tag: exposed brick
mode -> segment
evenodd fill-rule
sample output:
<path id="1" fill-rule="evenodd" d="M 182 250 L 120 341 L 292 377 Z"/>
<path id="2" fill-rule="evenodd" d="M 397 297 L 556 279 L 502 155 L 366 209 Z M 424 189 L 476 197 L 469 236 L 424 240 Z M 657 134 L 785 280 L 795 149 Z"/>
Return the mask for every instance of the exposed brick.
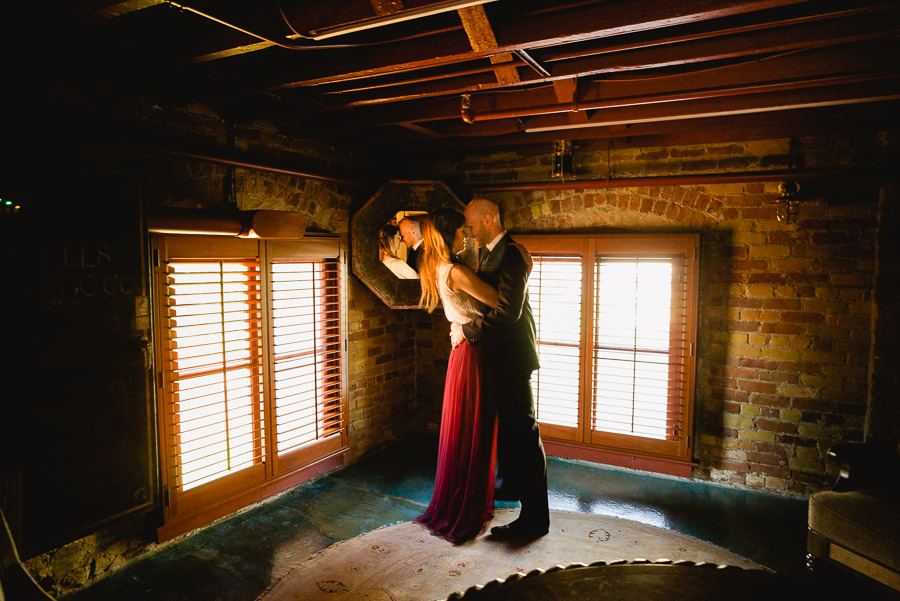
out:
<path id="1" fill-rule="evenodd" d="M 789 398 L 772 394 L 750 393 L 748 400 L 750 403 L 764 407 L 785 408 L 792 405 Z"/>
<path id="2" fill-rule="evenodd" d="M 765 283 L 780 284 L 785 282 L 786 278 L 785 274 L 781 273 L 753 273 L 748 275 L 748 283 L 754 284 Z"/>
<path id="3" fill-rule="evenodd" d="M 750 468 L 752 472 L 758 473 L 782 479 L 786 479 L 790 477 L 792 472 L 787 468 L 763 464 L 751 464 Z"/>
<path id="4" fill-rule="evenodd" d="M 774 383 L 766 382 L 741 380 L 737 382 L 737 388 L 750 392 L 756 393 L 771 394 L 775 393 L 777 391 L 777 387 Z"/>
<path id="5" fill-rule="evenodd" d="M 803 330 L 802 326 L 798 324 L 772 323 L 766 323 L 761 326 L 760 331 L 764 333 L 777 334 L 784 334 L 788 335 L 793 334 L 801 334 Z"/>
<path id="6" fill-rule="evenodd" d="M 819 313 L 815 313 L 796 311 L 786 311 L 781 314 L 781 319 L 787 322 L 793 323 L 814 324 L 825 323 L 825 316 Z"/>
<path id="7" fill-rule="evenodd" d="M 781 422 L 765 419 L 757 419 L 756 422 L 757 427 L 763 430 L 792 434 L 797 433 L 798 428 L 796 424 Z"/>
<path id="8" fill-rule="evenodd" d="M 741 366 L 769 370 L 777 370 L 780 364 L 778 362 L 758 359 L 743 359 L 739 362 Z"/>

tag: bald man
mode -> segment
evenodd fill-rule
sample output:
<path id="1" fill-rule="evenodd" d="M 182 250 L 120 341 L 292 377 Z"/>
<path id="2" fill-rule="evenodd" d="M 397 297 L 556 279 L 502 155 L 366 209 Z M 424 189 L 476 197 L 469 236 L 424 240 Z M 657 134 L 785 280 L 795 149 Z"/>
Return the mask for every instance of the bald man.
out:
<path id="1" fill-rule="evenodd" d="M 480 247 L 478 276 L 498 290 L 498 305 L 483 316 L 467 324 L 451 325 L 451 338 L 455 346 L 464 339 L 471 345 L 481 345 L 484 349 L 484 393 L 495 398 L 498 409 L 498 436 L 497 459 L 505 497 L 521 501 L 521 513 L 511 524 L 491 528 L 491 536 L 501 539 L 527 539 L 546 535 L 549 528 L 549 517 L 545 455 L 536 419 L 530 379 L 532 372 L 538 368 L 535 325 L 528 298 L 527 281 L 531 265 L 527 252 L 518 247 L 502 226 L 498 206 L 485 198 L 471 200 L 464 212 L 468 235 L 477 238 Z"/>

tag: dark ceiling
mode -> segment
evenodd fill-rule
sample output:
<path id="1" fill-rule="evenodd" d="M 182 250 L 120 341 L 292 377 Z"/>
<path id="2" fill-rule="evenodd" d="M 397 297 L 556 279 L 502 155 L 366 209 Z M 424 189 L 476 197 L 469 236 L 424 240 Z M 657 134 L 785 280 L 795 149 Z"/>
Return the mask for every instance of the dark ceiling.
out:
<path id="1" fill-rule="evenodd" d="M 623 138 L 659 144 L 695 141 L 704 136 L 717 139 L 811 135 L 849 128 L 879 128 L 900 107 L 900 5 L 897 1 L 665 0 L 435 2 L 431 0 L 342 0 L 329 2 L 297 0 L 184 0 L 178 3 L 159 0 L 89 0 L 57 13 L 38 5 L 22 26 L 21 50 L 30 54 L 45 49 L 45 62 L 29 65 L 29 76 L 54 93 L 75 91 L 82 96 L 135 93 L 162 103 L 205 103 L 230 120 L 269 120 L 288 133 L 425 151 L 507 147 L 561 139 L 604 140 Z"/>

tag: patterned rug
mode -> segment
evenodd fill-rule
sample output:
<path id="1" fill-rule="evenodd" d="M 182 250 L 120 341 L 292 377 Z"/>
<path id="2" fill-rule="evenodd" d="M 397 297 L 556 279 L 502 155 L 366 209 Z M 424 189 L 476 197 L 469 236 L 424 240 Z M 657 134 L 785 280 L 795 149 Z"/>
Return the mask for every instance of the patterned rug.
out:
<path id="1" fill-rule="evenodd" d="M 635 559 L 683 561 L 735 566 L 750 569 L 766 569 L 760 565 L 712 544 L 668 530 L 617 518 L 552 510 L 550 534 L 534 541 L 513 543 L 494 540 L 486 533 L 457 547 L 431 534 L 421 524 L 410 522 L 387 526 L 335 544 L 296 565 L 274 582 L 256 601 L 298 601 L 331 600 L 414 601 L 443 600 L 453 593 L 500 578 L 559 565 Z M 518 509 L 496 510 L 491 526 L 508 523 L 517 517 Z"/>

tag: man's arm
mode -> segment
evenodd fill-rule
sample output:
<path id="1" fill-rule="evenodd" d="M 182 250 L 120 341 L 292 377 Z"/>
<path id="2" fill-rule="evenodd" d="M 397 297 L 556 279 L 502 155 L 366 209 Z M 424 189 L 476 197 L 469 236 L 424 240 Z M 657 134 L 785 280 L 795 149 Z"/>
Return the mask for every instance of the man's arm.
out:
<path id="1" fill-rule="evenodd" d="M 504 254 L 498 270 L 499 279 L 498 284 L 498 305 L 484 316 L 462 326 L 463 333 L 469 344 L 476 344 L 485 336 L 489 336 L 491 332 L 509 327 L 518 321 L 521 316 L 524 303 L 528 276 L 528 266 L 521 252 L 510 245 Z"/>

